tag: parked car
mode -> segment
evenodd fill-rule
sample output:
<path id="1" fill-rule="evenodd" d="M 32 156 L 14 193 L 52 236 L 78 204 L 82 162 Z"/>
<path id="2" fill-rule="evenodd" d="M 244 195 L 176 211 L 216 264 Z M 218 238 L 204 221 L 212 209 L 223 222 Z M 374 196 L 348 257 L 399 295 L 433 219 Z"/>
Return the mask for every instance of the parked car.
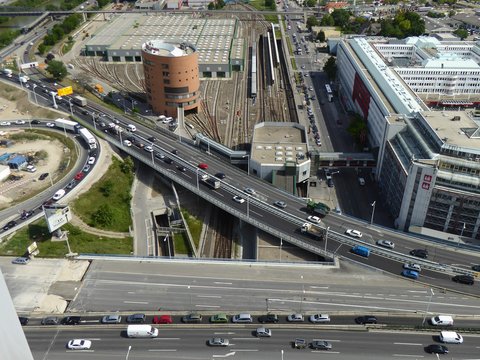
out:
<path id="1" fill-rule="evenodd" d="M 202 315 L 193 313 L 192 313 L 182 317 L 182 322 L 185 323 L 201 323 L 202 321 Z"/>
<path id="2" fill-rule="evenodd" d="M 363 324 L 361 325 L 370 324 L 377 324 L 378 321 L 376 317 L 371 315 L 367 315 L 365 316 L 361 316 L 356 318 L 355 321 L 358 324 Z"/>
<path id="3" fill-rule="evenodd" d="M 311 344 L 310 342 L 310 348 L 316 350 L 330 350 L 332 349 L 332 345 L 330 342 L 322 340 L 313 340 Z"/>
<path id="4" fill-rule="evenodd" d="M 220 338 L 212 338 L 208 340 L 208 345 L 210 346 L 221 347 L 225 347 L 229 345 L 229 341 L 228 339 Z"/>
<path id="5" fill-rule="evenodd" d="M 220 314 L 216 314 L 210 317 L 210 319 L 209 319 L 211 323 L 228 323 L 228 316 L 224 313 L 218 313 Z"/>
<path id="6" fill-rule="evenodd" d="M 67 189 L 71 189 L 77 184 L 76 180 L 71 180 L 67 185 L 66 187 Z"/>
<path id="7" fill-rule="evenodd" d="M 29 263 L 30 262 L 30 258 L 26 257 L 18 257 L 13 260 L 12 259 L 12 264 L 16 264 L 25 265 Z"/>
<path id="8" fill-rule="evenodd" d="M 258 321 L 263 324 L 264 323 L 278 323 L 279 321 L 278 316 L 275 314 L 266 314 L 258 317 Z"/>
<path id="9" fill-rule="evenodd" d="M 287 316 L 287 321 L 290 322 L 303 322 L 304 320 L 304 318 L 302 314 L 291 314 Z"/>
<path id="10" fill-rule="evenodd" d="M 40 181 L 44 180 L 47 176 L 48 178 L 49 173 L 42 173 L 39 178 Z"/>
<path id="11" fill-rule="evenodd" d="M 122 319 L 121 315 L 113 314 L 109 315 L 102 316 L 101 323 L 106 324 L 112 324 L 121 323 L 121 319 Z"/>
<path id="12" fill-rule="evenodd" d="M 480 272 L 480 265 L 474 265 L 473 267 L 472 265 L 472 270 L 478 272 Z"/>
<path id="13" fill-rule="evenodd" d="M 472 276 L 468 275 L 457 275 L 452 278 L 452 280 L 455 282 L 468 285 L 474 285 L 475 280 L 474 279 Z"/>
<path id="14" fill-rule="evenodd" d="M 84 172 L 84 173 L 89 171 L 91 167 L 91 166 L 87 164 L 88 165 L 85 165 L 82 171 Z"/>
<path id="15" fill-rule="evenodd" d="M 65 194 L 66 193 L 64 189 L 62 189 L 58 190 L 53 196 L 52 199 L 56 201 L 60 200 Z"/>
<path id="16" fill-rule="evenodd" d="M 379 240 L 375 243 L 378 245 L 387 248 L 394 249 L 395 245 L 392 241 L 386 240 Z"/>
<path id="17" fill-rule="evenodd" d="M 428 259 L 428 251 L 425 249 L 415 249 L 410 251 L 410 255 L 417 257 L 426 259 L 427 257 Z"/>
<path id="18" fill-rule="evenodd" d="M 127 316 L 126 321 L 128 323 L 144 323 L 146 320 L 146 315 L 141 313 L 137 313 L 135 314 L 134 314 Z"/>
<path id="19" fill-rule="evenodd" d="M 59 324 L 59 320 L 58 317 L 50 316 L 42 319 L 41 324 L 44 325 L 57 325 Z"/>
<path id="20" fill-rule="evenodd" d="M 96 159 L 96 158 L 92 156 L 91 158 L 90 156 L 87 163 L 90 165 L 93 165 L 95 163 Z"/>
<path id="21" fill-rule="evenodd" d="M 330 322 L 330 318 L 328 314 L 314 314 L 316 315 L 311 315 L 309 319 L 311 323 L 325 323 Z"/>
<path id="22" fill-rule="evenodd" d="M 79 181 L 83 179 L 84 175 L 84 173 L 82 172 L 80 172 L 76 174 L 74 178 L 77 181 Z"/>
<path id="23" fill-rule="evenodd" d="M 171 316 L 169 315 L 162 315 L 158 316 L 156 314 L 153 318 L 152 323 L 157 324 L 172 324 L 173 322 L 173 320 Z"/>
<path id="24" fill-rule="evenodd" d="M 68 349 L 75 350 L 87 350 L 91 348 L 91 344 L 92 344 L 90 340 L 78 339 L 72 339 L 74 340 L 70 340 L 67 344 Z"/>
<path id="25" fill-rule="evenodd" d="M 20 216 L 21 221 L 22 220 L 25 220 L 32 216 L 34 214 L 34 210 L 28 210 L 30 211 L 23 210 Z"/>
<path id="26" fill-rule="evenodd" d="M 363 234 L 360 231 L 352 229 L 348 229 L 344 232 L 348 235 L 355 238 L 362 238 Z"/>
<path id="27" fill-rule="evenodd" d="M 64 317 L 61 322 L 62 325 L 76 325 L 80 324 L 81 318 L 80 316 L 66 316 L 68 317 Z"/>
<path id="28" fill-rule="evenodd" d="M 296 349 L 303 349 L 307 347 L 307 343 L 305 339 L 301 338 L 296 338 L 293 342 L 293 347 Z"/>
<path id="29" fill-rule="evenodd" d="M 23 317 L 19 316 L 18 318 L 21 325 L 24 326 L 28 324 L 29 320 L 29 318 L 25 317 Z"/>

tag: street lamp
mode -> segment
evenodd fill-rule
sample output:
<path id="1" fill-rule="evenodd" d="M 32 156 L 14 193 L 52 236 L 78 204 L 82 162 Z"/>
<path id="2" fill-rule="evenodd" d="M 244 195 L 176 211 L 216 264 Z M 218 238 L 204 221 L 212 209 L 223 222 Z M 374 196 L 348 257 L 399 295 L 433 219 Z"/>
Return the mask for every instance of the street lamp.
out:
<path id="1" fill-rule="evenodd" d="M 282 348 L 281 353 L 281 360 L 284 360 L 284 351 Z"/>
<path id="2" fill-rule="evenodd" d="M 35 89 L 37 86 L 38 85 L 34 84 L 31 86 L 33 87 L 33 91 L 36 104 L 38 105 L 38 103 Z"/>
<path id="3" fill-rule="evenodd" d="M 69 106 L 71 115 L 73 116 L 73 113 L 71 100 L 72 99 L 68 98 Z"/>
<path id="4" fill-rule="evenodd" d="M 429 312 L 429 308 L 431 303 L 432 298 L 434 294 L 434 292 L 432 288 L 430 288 L 430 292 L 431 292 L 427 306 L 425 313 L 423 318 L 422 325 L 423 326 L 426 320 L 427 314 Z"/>
<path id="5" fill-rule="evenodd" d="M 371 214 L 370 225 L 374 224 L 373 223 L 374 215 L 375 211 L 376 201 L 375 201 L 371 204 L 370 204 L 372 207 L 372 212 Z"/>
<path id="6" fill-rule="evenodd" d="M 128 360 L 130 351 L 132 347 L 133 346 L 129 346 L 128 349 L 126 356 L 126 360 Z"/>
<path id="7" fill-rule="evenodd" d="M 250 155 L 248 154 L 246 155 L 245 155 L 241 158 L 247 158 L 247 175 L 250 175 Z"/>
<path id="8" fill-rule="evenodd" d="M 171 258 L 171 252 L 170 248 L 169 235 L 167 234 L 164 239 L 164 242 L 166 242 L 168 250 L 169 258 Z"/>
<path id="9" fill-rule="evenodd" d="M 330 228 L 331 227 L 327 227 L 326 231 L 325 240 L 325 253 L 327 250 L 328 234 Z"/>
<path id="10" fill-rule="evenodd" d="M 303 307 L 303 296 L 305 292 L 304 288 L 303 279 L 303 275 L 301 275 L 300 278 L 301 278 L 302 286 L 301 300 L 300 309 L 300 313 L 302 313 Z"/>

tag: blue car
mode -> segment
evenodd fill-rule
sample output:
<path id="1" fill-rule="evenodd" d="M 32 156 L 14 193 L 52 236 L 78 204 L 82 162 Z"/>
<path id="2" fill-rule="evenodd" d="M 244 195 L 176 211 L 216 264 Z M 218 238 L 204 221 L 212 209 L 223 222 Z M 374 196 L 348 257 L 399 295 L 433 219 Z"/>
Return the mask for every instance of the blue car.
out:
<path id="1" fill-rule="evenodd" d="M 419 273 L 417 271 L 409 270 L 403 270 L 401 274 L 402 276 L 416 280 L 419 276 Z"/>

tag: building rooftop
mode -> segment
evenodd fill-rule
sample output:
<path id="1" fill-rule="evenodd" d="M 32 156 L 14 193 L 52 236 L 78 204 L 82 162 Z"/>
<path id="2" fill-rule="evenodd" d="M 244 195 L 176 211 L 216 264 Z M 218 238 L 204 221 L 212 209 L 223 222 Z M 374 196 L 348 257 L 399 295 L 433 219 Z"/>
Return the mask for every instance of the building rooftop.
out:
<path id="1" fill-rule="evenodd" d="M 422 112 L 421 114 L 427 123 L 433 130 L 438 137 L 444 143 L 443 147 L 447 146 L 466 149 L 475 149 L 476 153 L 480 151 L 480 118 L 475 121 L 474 113 L 470 111 L 429 111 L 427 112 Z"/>
<path id="2" fill-rule="evenodd" d="M 261 163 L 280 164 L 292 161 L 301 162 L 309 160 L 306 155 L 308 151 L 306 141 L 305 128 L 299 124 L 293 123 L 287 123 L 265 122 L 255 126 L 253 137 L 251 154 L 252 158 Z"/>
<path id="3" fill-rule="evenodd" d="M 152 40 L 142 45 L 142 50 L 150 54 L 155 55 L 166 57 L 179 57 L 188 55 L 194 53 L 196 50 L 193 45 L 182 42 L 172 43 L 166 42 L 162 40 Z"/>

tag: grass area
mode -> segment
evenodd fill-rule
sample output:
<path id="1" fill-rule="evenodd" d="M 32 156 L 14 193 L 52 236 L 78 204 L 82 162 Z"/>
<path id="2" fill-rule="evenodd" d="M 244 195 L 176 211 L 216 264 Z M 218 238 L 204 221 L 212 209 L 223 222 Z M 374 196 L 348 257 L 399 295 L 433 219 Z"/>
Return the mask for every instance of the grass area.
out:
<path id="1" fill-rule="evenodd" d="M 193 239 L 194 244 L 198 249 L 198 246 L 200 241 L 200 237 L 203 225 L 203 222 L 196 217 L 188 213 L 188 211 L 184 209 L 181 210 L 187 224 L 185 224 L 189 227 L 190 233 Z"/>
<path id="2" fill-rule="evenodd" d="M 68 53 L 72 48 L 74 44 L 74 41 L 71 41 L 67 42 L 63 45 L 62 50 L 62 51 L 64 55 Z"/>
<path id="3" fill-rule="evenodd" d="M 112 163 L 106 173 L 96 184 L 92 186 L 88 192 L 82 195 L 74 202 L 73 207 L 74 211 L 83 221 L 91 226 L 112 231 L 127 232 L 131 224 L 130 207 L 130 203 L 131 197 L 130 192 L 133 181 L 133 173 L 122 171 L 123 162 L 112 156 Z M 108 221 L 102 221 L 105 217 Z"/>
<path id="4" fill-rule="evenodd" d="M 287 36 L 287 44 L 289 55 L 289 56 L 293 56 L 293 48 L 289 38 Z"/>
<path id="5" fill-rule="evenodd" d="M 275 33 L 276 39 L 281 39 L 282 37 L 281 31 L 279 29 L 275 29 Z"/>
<path id="6" fill-rule="evenodd" d="M 292 68 L 293 70 L 297 70 L 298 69 L 296 63 L 295 58 L 292 57 L 291 60 Z"/>
<path id="7" fill-rule="evenodd" d="M 182 233 L 174 233 L 174 244 L 175 254 L 182 254 L 187 255 L 191 253 L 188 238 L 186 233 L 184 232 L 180 232 Z"/>
<path id="8" fill-rule="evenodd" d="M 265 20 L 269 22 L 270 23 L 278 24 L 279 23 L 278 16 L 276 15 L 264 15 Z"/>
<path id="9" fill-rule="evenodd" d="M 39 251 L 39 257 L 63 257 L 68 253 L 68 249 L 66 241 L 58 241 L 52 242 L 45 220 L 43 219 L 33 223 L 21 229 L 9 240 L 0 246 L 0 255 L 19 256 L 24 255 L 28 246 L 36 240 Z M 86 233 L 67 223 L 62 229 L 69 232 L 68 238 L 72 252 L 81 253 L 110 254 L 130 254 L 133 250 L 133 241 L 131 237 L 118 239 L 116 238 L 103 238 L 90 234 Z"/>

